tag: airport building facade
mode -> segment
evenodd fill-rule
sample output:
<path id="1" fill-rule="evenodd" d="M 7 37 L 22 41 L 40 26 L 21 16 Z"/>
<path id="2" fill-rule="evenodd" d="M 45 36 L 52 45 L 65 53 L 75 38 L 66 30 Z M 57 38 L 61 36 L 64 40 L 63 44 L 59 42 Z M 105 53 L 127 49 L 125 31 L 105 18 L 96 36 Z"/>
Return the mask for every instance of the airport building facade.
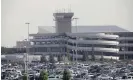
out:
<path id="1" fill-rule="evenodd" d="M 83 32 L 79 32 L 75 31 L 75 33 L 73 28 L 75 27 L 71 25 L 72 18 L 74 14 L 74 13 L 69 12 L 71 13 L 54 13 L 55 20 L 55 24 L 56 32 L 54 33 L 47 33 L 39 32 L 36 34 L 30 34 L 30 43 L 29 47 L 30 51 L 30 54 L 45 55 L 51 55 L 49 54 L 58 55 L 70 55 L 73 59 L 77 58 L 79 59 L 83 58 L 83 55 L 85 55 L 89 57 L 89 59 L 93 58 L 94 57 L 97 59 L 103 58 L 112 59 L 119 59 L 119 55 L 120 57 L 120 59 L 133 59 L 133 32 L 130 32 L 119 28 L 115 26 L 112 27 L 108 26 L 103 26 L 100 28 L 102 26 L 93 27 L 88 27 L 83 30 Z M 86 26 L 81 26 L 79 30 L 79 31 Z M 103 30 L 108 27 L 109 28 L 111 28 L 108 30 Z M 99 30 L 96 28 L 99 28 L 100 31 L 96 31 Z M 78 27 L 79 26 L 74 26 L 76 27 Z M 87 30 L 86 32 L 84 31 Z"/>
<path id="2" fill-rule="evenodd" d="M 114 34 L 120 35 L 119 36 L 118 40 L 119 42 L 119 46 L 118 44 L 119 50 L 119 52 L 118 53 L 120 57 L 120 59 L 126 59 L 124 60 L 129 59 L 133 59 L 133 32 L 121 32 L 117 33 Z"/>

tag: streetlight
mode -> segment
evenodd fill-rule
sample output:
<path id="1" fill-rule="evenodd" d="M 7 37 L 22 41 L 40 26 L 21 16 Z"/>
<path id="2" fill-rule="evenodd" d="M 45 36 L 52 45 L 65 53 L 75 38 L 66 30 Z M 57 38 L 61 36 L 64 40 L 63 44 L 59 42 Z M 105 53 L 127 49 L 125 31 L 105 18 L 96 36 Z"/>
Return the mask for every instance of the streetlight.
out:
<path id="1" fill-rule="evenodd" d="M 28 42 L 29 40 L 29 24 L 31 23 L 26 22 L 28 23 L 24 23 L 28 25 Z"/>
<path id="2" fill-rule="evenodd" d="M 27 75 L 27 80 L 28 80 L 28 59 L 29 47 L 29 24 L 31 23 L 26 22 L 28 23 L 24 23 L 28 25 L 28 37 L 27 42 L 26 53 L 27 51 L 26 58 L 26 68 L 25 66 Z"/>
<path id="3" fill-rule="evenodd" d="M 76 31 L 77 33 L 77 20 L 80 19 L 76 17 L 72 19 L 75 20 L 75 25 Z"/>
<path id="4" fill-rule="evenodd" d="M 75 24 L 76 32 L 77 34 L 77 20 L 80 19 L 76 17 L 72 19 L 75 20 Z M 77 42 L 76 44 L 76 64 L 77 62 Z M 76 42 L 78 39 L 76 35 L 76 37 Z"/>

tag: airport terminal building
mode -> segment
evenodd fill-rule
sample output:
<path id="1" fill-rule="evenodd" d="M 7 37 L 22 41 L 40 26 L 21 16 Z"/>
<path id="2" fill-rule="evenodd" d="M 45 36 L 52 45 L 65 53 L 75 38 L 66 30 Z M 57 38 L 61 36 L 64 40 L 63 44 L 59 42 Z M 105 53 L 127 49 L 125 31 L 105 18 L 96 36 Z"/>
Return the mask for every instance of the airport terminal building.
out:
<path id="1" fill-rule="evenodd" d="M 93 58 L 94 57 L 97 59 L 103 58 L 112 59 L 133 59 L 133 32 L 130 32 L 126 30 L 113 25 L 95 26 L 72 26 L 71 22 L 73 18 L 74 13 L 68 12 L 70 13 L 55 13 L 53 14 L 55 19 L 55 33 L 45 33 L 45 29 L 44 31 L 42 26 L 38 28 L 38 33 L 36 34 L 30 34 L 30 45 L 28 46 L 30 50 L 30 54 L 49 55 L 49 54 L 58 55 L 69 55 L 75 59 L 76 57 L 79 59 L 83 58 L 83 55 L 85 55 L 89 57 L 89 59 Z"/>

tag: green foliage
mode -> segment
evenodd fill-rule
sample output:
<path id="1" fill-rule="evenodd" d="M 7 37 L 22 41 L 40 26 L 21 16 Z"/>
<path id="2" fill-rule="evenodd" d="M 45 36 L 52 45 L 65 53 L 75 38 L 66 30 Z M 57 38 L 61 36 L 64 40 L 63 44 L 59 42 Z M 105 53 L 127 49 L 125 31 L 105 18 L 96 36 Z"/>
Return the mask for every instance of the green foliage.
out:
<path id="1" fill-rule="evenodd" d="M 55 63 L 54 56 L 51 54 L 49 58 L 49 60 L 51 63 Z"/>
<path id="2" fill-rule="evenodd" d="M 95 61 L 94 49 L 94 45 L 92 45 L 92 49 L 91 58 L 92 61 Z"/>
<path id="3" fill-rule="evenodd" d="M 63 80 L 70 80 L 71 78 L 70 72 L 69 71 L 65 69 L 63 73 Z"/>
<path id="4" fill-rule="evenodd" d="M 48 80 L 48 73 L 45 71 L 41 71 L 40 75 L 39 80 Z"/>
<path id="5" fill-rule="evenodd" d="M 63 57 L 60 55 L 58 55 L 58 61 L 63 61 Z"/>
<path id="6" fill-rule="evenodd" d="M 85 61 L 88 61 L 89 59 L 88 54 L 86 53 L 83 54 L 83 59 L 81 60 Z"/>
<path id="7" fill-rule="evenodd" d="M 70 62 L 71 58 L 70 54 L 67 54 L 67 57 Z"/>
<path id="8" fill-rule="evenodd" d="M 95 55 L 93 53 L 91 56 L 91 60 L 94 61 L 95 61 Z"/>
<path id="9" fill-rule="evenodd" d="M 23 76 L 23 80 L 27 80 L 27 74 L 24 74 Z"/>
<path id="10" fill-rule="evenodd" d="M 103 55 L 102 57 L 101 55 L 100 61 L 104 61 Z"/>
<path id="11" fill-rule="evenodd" d="M 22 70 L 22 74 L 25 74 L 25 70 Z"/>
<path id="12" fill-rule="evenodd" d="M 41 62 L 47 62 L 47 61 L 46 57 L 42 55 L 41 60 Z"/>

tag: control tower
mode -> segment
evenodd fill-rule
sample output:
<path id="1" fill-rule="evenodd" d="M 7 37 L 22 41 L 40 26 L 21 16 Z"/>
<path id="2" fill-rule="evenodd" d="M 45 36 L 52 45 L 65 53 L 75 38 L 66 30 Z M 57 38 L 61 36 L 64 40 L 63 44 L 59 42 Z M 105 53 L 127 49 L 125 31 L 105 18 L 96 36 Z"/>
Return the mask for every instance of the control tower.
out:
<path id="1" fill-rule="evenodd" d="M 53 16 L 55 17 L 55 21 L 56 33 L 63 33 L 67 32 L 71 33 L 71 21 L 74 14 L 75 13 L 70 12 L 68 13 L 54 13 Z"/>

